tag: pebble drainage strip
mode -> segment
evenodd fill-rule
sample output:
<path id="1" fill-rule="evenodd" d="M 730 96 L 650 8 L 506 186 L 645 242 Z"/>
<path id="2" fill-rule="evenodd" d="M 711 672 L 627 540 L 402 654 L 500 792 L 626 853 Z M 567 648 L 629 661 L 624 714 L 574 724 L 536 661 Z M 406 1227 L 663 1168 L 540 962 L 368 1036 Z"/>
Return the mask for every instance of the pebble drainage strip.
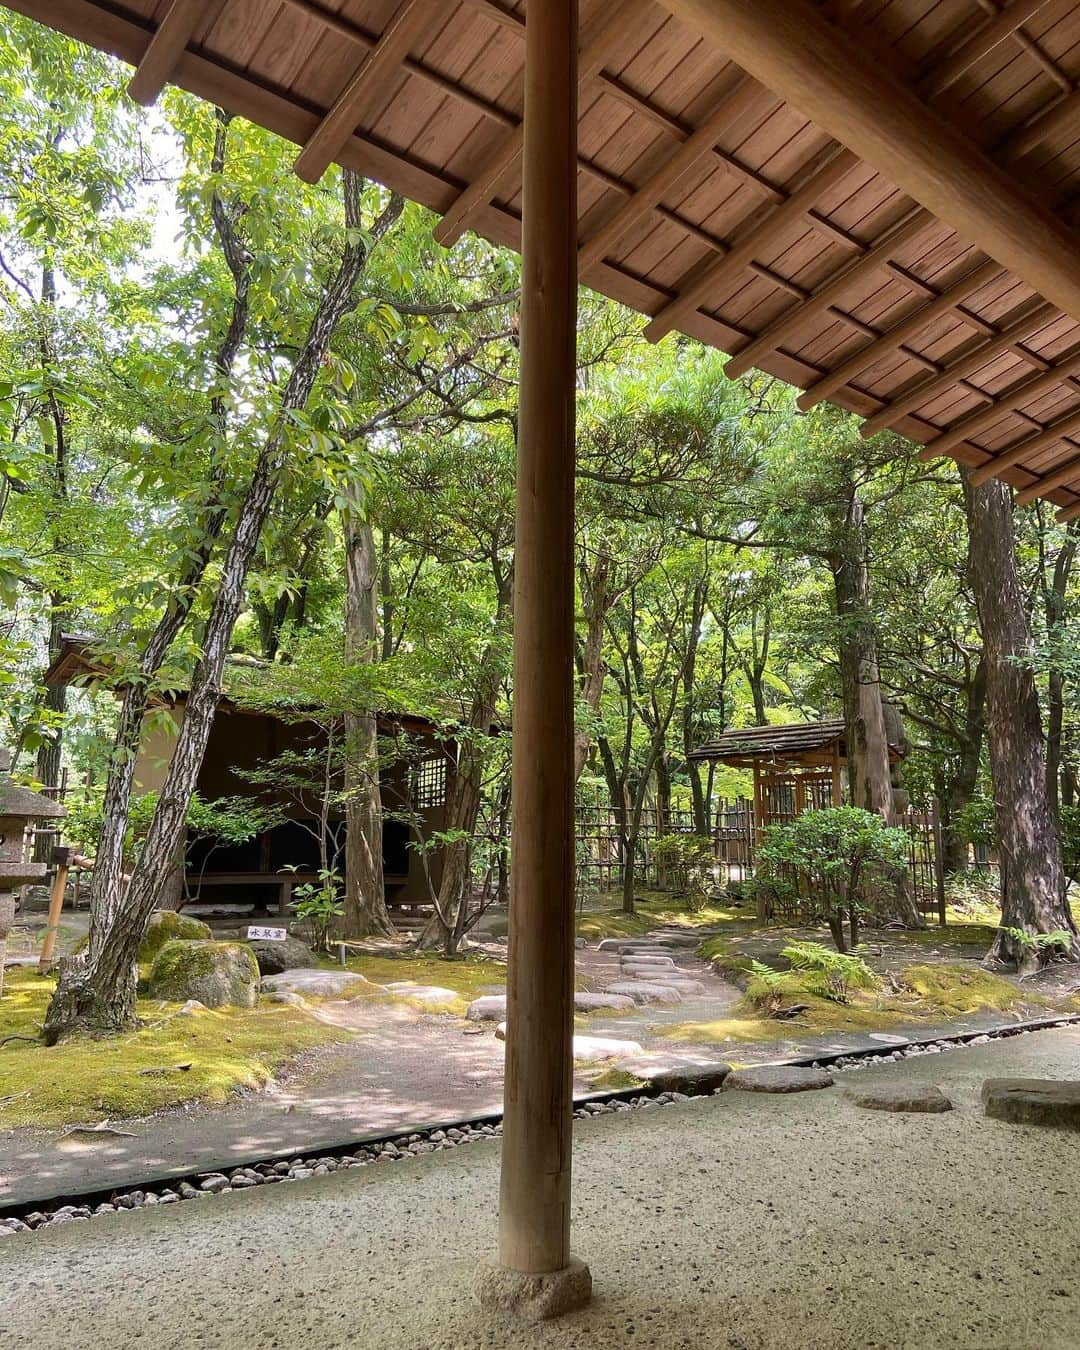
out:
<path id="1" fill-rule="evenodd" d="M 124 1189 L 103 1188 L 78 1198 L 83 1203 L 38 1202 L 38 1206 L 0 1217 L 0 1237 L 137 1209 L 211 1197 L 266 1184 L 297 1181 L 376 1163 L 392 1162 L 501 1136 L 501 1116 L 496 1115 L 340 1146 L 322 1154 L 262 1161 L 218 1171 L 192 1173 L 187 1176 Z M 1080 1015 L 1026 1022 L 924 1041 L 784 1060 L 777 1064 L 850 1071 L 916 1056 L 939 1053 L 1080 1022 Z M 630 1089 L 599 1095 L 575 1107 L 575 1118 L 675 1104 L 724 1090 L 720 1088 L 697 1091 Z M 693 1088 L 694 1073 L 708 1075 L 708 1065 L 686 1070 L 687 1086 Z"/>

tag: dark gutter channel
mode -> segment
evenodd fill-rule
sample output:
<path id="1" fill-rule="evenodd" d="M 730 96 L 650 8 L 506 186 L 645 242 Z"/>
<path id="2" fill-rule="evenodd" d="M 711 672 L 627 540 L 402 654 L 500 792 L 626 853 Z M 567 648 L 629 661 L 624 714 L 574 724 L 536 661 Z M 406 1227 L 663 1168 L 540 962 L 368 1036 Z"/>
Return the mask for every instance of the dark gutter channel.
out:
<path id="1" fill-rule="evenodd" d="M 0 1203 L 0 1219 L 19 1218 L 28 1213 L 47 1212 L 67 1205 L 90 1206 L 111 1202 L 115 1196 L 126 1192 L 176 1186 L 185 1181 L 192 1184 L 211 1173 L 226 1173 L 245 1167 L 313 1157 L 339 1157 L 383 1143 L 398 1144 L 415 1133 L 427 1137 L 437 1131 L 501 1124 L 501 1111 L 400 1127 L 391 1132 L 356 1135 L 345 1141 L 338 1139 L 213 1161 L 196 1170 L 181 1168 L 159 1170 L 135 1179 L 120 1179 L 105 1187 L 61 1193 L 55 1196 L 35 1199 L 16 1199 Z M 1000 1039 L 1080 1023 L 1080 1015 L 1061 1015 L 993 1026 L 951 1035 L 941 1035 L 877 1046 L 848 1049 L 769 1061 L 773 1065 L 797 1067 L 831 1067 L 841 1060 L 890 1059 L 897 1051 L 906 1056 L 911 1050 L 931 1046 L 963 1046 L 981 1038 Z M 710 1096 L 715 1087 L 697 1088 L 694 1079 L 715 1081 L 728 1067 L 720 1061 L 665 1071 L 658 1080 L 644 1086 L 589 1094 L 575 1098 L 575 1110 L 588 1103 L 631 1102 L 642 1098 L 653 1099 L 678 1091 L 690 1096 Z"/>

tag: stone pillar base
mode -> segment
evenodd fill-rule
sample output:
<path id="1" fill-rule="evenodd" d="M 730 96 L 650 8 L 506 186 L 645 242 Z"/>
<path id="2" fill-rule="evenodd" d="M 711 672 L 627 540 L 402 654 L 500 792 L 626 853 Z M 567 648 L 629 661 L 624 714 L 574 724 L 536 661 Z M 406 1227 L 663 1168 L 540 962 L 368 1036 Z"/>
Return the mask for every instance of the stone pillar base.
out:
<path id="1" fill-rule="evenodd" d="M 535 1274 L 518 1272 L 494 1263 L 484 1263 L 478 1268 L 474 1281 L 474 1293 L 485 1310 L 511 1315 L 523 1321 L 533 1323 L 560 1316 L 586 1306 L 591 1299 L 592 1281 L 589 1267 L 572 1256 L 567 1266 L 554 1272 Z"/>

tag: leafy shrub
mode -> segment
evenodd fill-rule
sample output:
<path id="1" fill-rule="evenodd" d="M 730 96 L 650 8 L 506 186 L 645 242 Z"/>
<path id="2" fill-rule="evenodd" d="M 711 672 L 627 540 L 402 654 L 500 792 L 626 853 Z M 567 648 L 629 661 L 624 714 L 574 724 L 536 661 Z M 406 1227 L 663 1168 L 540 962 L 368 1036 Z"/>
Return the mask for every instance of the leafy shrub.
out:
<path id="1" fill-rule="evenodd" d="M 853 946 L 858 940 L 858 915 L 865 910 L 864 891 L 875 883 L 885 881 L 906 863 L 910 840 L 903 830 L 887 826 L 879 815 L 853 806 L 840 806 L 806 812 L 787 823 L 767 828 L 757 852 L 758 875 L 760 882 L 777 890 L 807 894 L 828 925 L 839 953 L 847 952 L 843 923 L 847 920 Z"/>
<path id="2" fill-rule="evenodd" d="M 998 878 L 995 872 L 980 868 L 967 868 L 962 871 L 951 873 L 945 879 L 946 903 L 962 913 L 976 915 L 998 909 L 1000 904 L 1000 891 Z"/>
<path id="3" fill-rule="evenodd" d="M 654 842 L 651 849 L 653 861 L 669 870 L 674 890 L 685 897 L 688 910 L 692 913 L 700 913 L 707 905 L 712 895 L 713 883 L 714 851 L 710 837 L 693 834 L 673 834 L 662 836 Z"/>
<path id="4" fill-rule="evenodd" d="M 336 872 L 320 870 L 317 883 L 308 883 L 298 887 L 293 892 L 294 898 L 290 906 L 300 921 L 306 925 L 309 946 L 316 950 L 326 950 L 329 944 L 330 931 L 344 912 L 340 897 L 341 878 Z"/>

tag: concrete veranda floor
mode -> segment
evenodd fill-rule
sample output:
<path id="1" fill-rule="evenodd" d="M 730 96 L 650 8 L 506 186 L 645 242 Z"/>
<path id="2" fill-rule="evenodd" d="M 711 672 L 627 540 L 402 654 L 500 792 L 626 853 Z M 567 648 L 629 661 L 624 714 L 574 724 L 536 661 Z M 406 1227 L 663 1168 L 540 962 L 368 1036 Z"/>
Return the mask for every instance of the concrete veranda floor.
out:
<path id="1" fill-rule="evenodd" d="M 472 1347 L 724 1347 L 730 1350 L 898 1347 L 1069 1350 L 1080 1345 L 1080 1290 L 1076 1282 L 1080 1231 L 1080 1134 L 985 1120 L 976 1103 L 985 1076 L 1078 1076 L 1080 1030 L 1074 1026 L 840 1075 L 834 1089 L 784 1098 L 738 1092 L 577 1123 L 574 1250 L 592 1266 L 596 1289 L 592 1307 L 559 1322 L 528 1329 L 481 1314 L 468 1287 L 477 1261 L 494 1249 L 499 1146 L 495 1141 L 403 1162 L 173 1206 L 141 1210 L 4 1239 L 0 1305 L 0 1346 L 48 1350 L 200 1347 L 407 1350 L 468 1350 Z M 958 1109 L 939 1116 L 900 1116 L 856 1109 L 842 1097 L 844 1082 L 874 1079 L 934 1081 L 952 1096 Z"/>

